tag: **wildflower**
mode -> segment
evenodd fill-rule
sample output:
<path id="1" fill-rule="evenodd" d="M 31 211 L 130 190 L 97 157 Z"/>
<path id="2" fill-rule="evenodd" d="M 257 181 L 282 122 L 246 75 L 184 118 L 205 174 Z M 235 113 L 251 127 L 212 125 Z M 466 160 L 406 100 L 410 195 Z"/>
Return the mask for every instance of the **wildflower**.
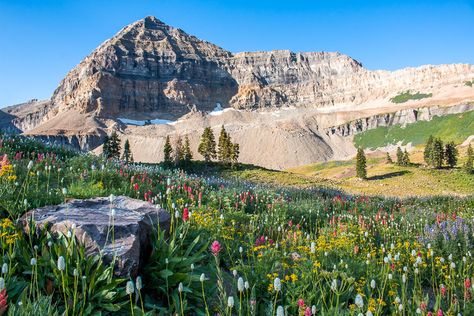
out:
<path id="1" fill-rule="evenodd" d="M 65 269 L 65 260 L 63 256 L 58 257 L 57 266 L 60 271 L 64 271 Z"/>
<path id="2" fill-rule="evenodd" d="M 313 255 L 316 251 L 316 244 L 315 242 L 311 242 L 310 251 Z"/>
<path id="3" fill-rule="evenodd" d="M 233 272 L 232 271 L 234 277 L 237 277 L 238 273 L 237 270 L 234 269 Z"/>
<path id="4" fill-rule="evenodd" d="M 376 283 L 374 279 L 372 279 L 370 283 L 371 288 L 374 289 L 375 289 L 376 285 Z"/>
<path id="5" fill-rule="evenodd" d="M 241 253 L 243 253 L 243 248 L 241 245 L 239 248 L 239 253 L 243 254 Z"/>
<path id="6" fill-rule="evenodd" d="M 2 274 L 7 274 L 8 272 L 8 265 L 7 263 L 3 263 L 2 268 Z"/>
<path id="7" fill-rule="evenodd" d="M 355 303 L 359 309 L 363 308 L 364 304 L 362 296 L 359 294 L 357 294 L 355 298 Z"/>
<path id="8" fill-rule="evenodd" d="M 373 314 L 369 309 L 366 313 L 366 316 L 373 316 Z"/>
<path id="9" fill-rule="evenodd" d="M 132 281 L 128 281 L 126 285 L 126 292 L 128 295 L 132 295 L 134 292 L 134 285 Z"/>
<path id="10" fill-rule="evenodd" d="M 311 316 L 312 315 L 311 308 L 310 307 L 306 307 L 304 315 L 307 316 Z"/>
<path id="11" fill-rule="evenodd" d="M 437 316 L 443 316 L 443 312 L 442 309 L 438 309 L 437 314 Z"/>
<path id="12" fill-rule="evenodd" d="M 204 282 L 206 278 L 204 273 L 202 273 L 200 277 L 200 282 Z"/>
<path id="13" fill-rule="evenodd" d="M 419 308 L 417 308 L 416 312 L 417 314 L 421 314 L 422 310 Z"/>
<path id="14" fill-rule="evenodd" d="M 136 289 L 139 291 L 143 288 L 142 279 L 140 276 L 137 276 L 135 284 Z"/>
<path id="15" fill-rule="evenodd" d="M 188 208 L 184 208 L 183 212 L 183 216 L 182 217 L 183 221 L 185 221 L 185 222 L 189 220 L 189 212 Z"/>
<path id="16" fill-rule="evenodd" d="M 64 196 L 67 195 L 68 191 L 67 193 L 67 188 L 62 188 L 62 193 Z"/>
<path id="17" fill-rule="evenodd" d="M 184 288 L 182 282 L 180 282 L 178 286 L 178 289 L 179 293 L 182 293 Z"/>
<path id="18" fill-rule="evenodd" d="M 239 292 L 243 292 L 244 290 L 244 281 L 242 277 L 239 277 L 237 284 L 237 287 Z"/>
<path id="19" fill-rule="evenodd" d="M 78 270 L 75 268 L 73 271 L 73 275 L 74 277 L 78 277 L 79 275 Z"/>
<path id="20" fill-rule="evenodd" d="M 30 263 L 31 266 L 35 266 L 37 264 L 37 260 L 35 258 L 31 258 Z"/>
<path id="21" fill-rule="evenodd" d="M 216 256 L 217 256 L 221 250 L 221 244 L 216 240 L 214 241 L 213 242 L 211 246 L 211 251 L 215 257 Z"/>
<path id="22" fill-rule="evenodd" d="M 247 281 L 245 281 L 244 286 L 244 287 L 247 291 L 250 287 L 249 282 Z"/>
<path id="23" fill-rule="evenodd" d="M 3 291 L 5 288 L 5 282 L 4 278 L 0 277 L 0 291 Z"/>
<path id="24" fill-rule="evenodd" d="M 8 307 L 8 296 L 6 292 L 6 289 L 4 289 L 0 291 L 0 315 L 3 315 L 6 311 Z"/>
<path id="25" fill-rule="evenodd" d="M 30 160 L 27 166 L 27 169 L 30 170 L 32 169 L 34 163 L 32 163 L 34 162 Z"/>
<path id="26" fill-rule="evenodd" d="M 337 289 L 337 280 L 335 279 L 333 279 L 331 285 L 331 289 L 332 291 L 336 291 Z"/>
<path id="27" fill-rule="evenodd" d="M 456 264 L 453 262 L 452 261 L 450 265 L 451 269 L 455 269 L 456 268 Z"/>
<path id="28" fill-rule="evenodd" d="M 228 299 L 227 304 L 229 308 L 233 308 L 234 306 L 234 300 L 233 296 L 229 296 Z"/>
<path id="29" fill-rule="evenodd" d="M 303 299 L 301 298 L 299 298 L 297 303 L 300 308 L 303 308 L 305 305 L 305 303 Z"/>
<path id="30" fill-rule="evenodd" d="M 274 284 L 273 284 L 275 291 L 279 292 L 280 290 L 281 292 L 281 281 L 278 277 L 274 279 Z"/>
<path id="31" fill-rule="evenodd" d="M 115 217 L 116 215 L 116 209 L 114 208 L 112 208 L 110 212 L 110 217 Z"/>
<path id="32" fill-rule="evenodd" d="M 466 278 L 464 282 L 464 285 L 466 289 L 469 289 L 471 286 L 471 282 L 470 278 Z"/>
<path id="33" fill-rule="evenodd" d="M 115 198 L 116 197 L 112 194 L 110 194 L 109 197 L 109 202 L 112 203 L 114 202 Z"/>
<path id="34" fill-rule="evenodd" d="M 279 316 L 284 316 L 284 310 L 282 306 L 281 305 L 279 306 L 278 307 L 276 311 L 276 315 Z"/>
<path id="35" fill-rule="evenodd" d="M 311 308 L 312 315 L 316 315 L 317 310 L 315 305 L 314 304 Z"/>

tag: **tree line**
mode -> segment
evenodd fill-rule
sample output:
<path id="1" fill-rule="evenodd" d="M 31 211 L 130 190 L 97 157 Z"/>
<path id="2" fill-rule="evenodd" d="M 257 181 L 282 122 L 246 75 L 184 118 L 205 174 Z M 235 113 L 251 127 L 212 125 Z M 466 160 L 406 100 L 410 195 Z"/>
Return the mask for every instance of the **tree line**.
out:
<path id="1" fill-rule="evenodd" d="M 451 142 L 444 143 L 441 138 L 436 138 L 431 135 L 426 143 L 423 155 L 426 165 L 430 167 L 438 169 L 445 168 L 453 168 L 457 166 L 458 162 L 459 153 L 455 143 L 451 141 Z M 366 159 L 364 151 L 362 148 L 358 148 L 356 158 L 356 176 L 361 179 L 367 179 L 367 174 Z M 462 166 L 466 173 L 470 174 L 474 173 L 474 151 L 470 143 L 467 149 L 467 155 L 465 163 Z M 397 147 L 396 156 L 397 159 L 396 164 L 402 166 L 407 166 L 411 165 L 410 157 L 406 149 L 404 151 L 399 147 Z M 388 151 L 386 154 L 386 162 L 391 164 L 394 163 Z"/>
<path id="2" fill-rule="evenodd" d="M 235 166 L 238 162 L 240 151 L 239 143 L 233 143 L 230 135 L 222 124 L 222 126 L 216 149 L 215 135 L 210 127 L 206 127 L 201 137 L 197 152 L 202 155 L 206 163 L 216 159 L 221 163 L 225 165 Z M 184 143 L 179 135 L 173 148 L 169 134 L 165 140 L 163 151 L 164 156 L 163 163 L 167 166 L 175 165 L 176 166 L 187 166 L 193 159 L 193 154 L 190 147 L 190 142 L 187 134 L 184 138 Z M 103 156 L 107 159 L 120 159 L 126 163 L 133 163 L 134 159 L 130 147 L 129 139 L 125 140 L 123 153 L 121 155 L 121 142 L 117 133 L 113 131 L 110 136 L 106 135 L 104 140 L 103 149 Z"/>

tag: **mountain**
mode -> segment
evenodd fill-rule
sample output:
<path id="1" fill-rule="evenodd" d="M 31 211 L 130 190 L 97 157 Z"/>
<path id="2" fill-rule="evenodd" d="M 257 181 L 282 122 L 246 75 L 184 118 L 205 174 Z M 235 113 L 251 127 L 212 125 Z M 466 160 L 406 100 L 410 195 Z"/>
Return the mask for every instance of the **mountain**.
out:
<path id="1" fill-rule="evenodd" d="M 32 102 L 5 109 L 0 123 L 5 127 L 15 127 L 26 134 L 71 144 L 86 150 L 91 150 L 99 146 L 106 133 L 116 128 L 136 146 L 140 146 L 140 152 L 134 153 L 136 158 L 149 162 L 161 160 L 162 138 L 169 134 L 175 137 L 186 134 L 192 136 L 192 146 L 197 149 L 198 133 L 204 126 L 210 125 L 216 130 L 223 124 L 230 129 L 232 136 L 241 143 L 242 161 L 278 169 L 349 156 L 354 152 L 351 136 L 330 132 L 332 128 L 362 119 L 368 120 L 378 115 L 410 109 L 464 105 L 474 101 L 474 88 L 463 83 L 474 78 L 474 65 L 457 64 L 408 68 L 392 72 L 367 70 L 357 61 L 343 54 L 324 52 L 298 53 L 287 51 L 247 52 L 235 54 L 167 25 L 154 17 L 147 17 L 123 28 L 113 37 L 103 43 L 65 76 L 49 100 Z M 157 118 L 171 120 L 175 123 L 139 127 L 124 123 L 125 119 L 144 120 Z M 414 96 L 406 102 L 398 103 L 391 98 L 411 90 Z M 210 113 L 216 107 L 230 110 Z"/>

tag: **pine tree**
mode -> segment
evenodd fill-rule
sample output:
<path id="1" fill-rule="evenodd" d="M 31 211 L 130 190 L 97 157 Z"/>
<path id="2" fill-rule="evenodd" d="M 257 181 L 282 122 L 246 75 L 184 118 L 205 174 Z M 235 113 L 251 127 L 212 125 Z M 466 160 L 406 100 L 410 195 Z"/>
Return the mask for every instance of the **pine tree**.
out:
<path id="1" fill-rule="evenodd" d="M 410 161 L 409 155 L 406 149 L 404 150 L 403 159 L 403 165 L 405 166 L 409 166 L 411 162 Z"/>
<path id="2" fill-rule="evenodd" d="M 397 164 L 399 165 L 403 165 L 404 155 L 404 154 L 400 147 L 397 147 L 397 154 L 396 152 L 397 160 Z"/>
<path id="3" fill-rule="evenodd" d="M 177 139 L 175 148 L 174 153 L 174 161 L 176 166 L 180 165 L 184 160 L 184 151 L 182 143 L 181 137 L 178 136 L 178 139 Z"/>
<path id="4" fill-rule="evenodd" d="M 458 157 L 458 152 L 456 146 L 454 142 L 450 142 L 445 145 L 445 157 L 446 163 L 450 168 L 454 168 L 456 166 Z"/>
<path id="5" fill-rule="evenodd" d="M 108 135 L 107 134 L 104 138 L 103 149 L 103 155 L 107 160 L 109 156 L 109 145 L 110 139 Z"/>
<path id="6" fill-rule="evenodd" d="M 164 161 L 165 165 L 170 165 L 172 161 L 172 152 L 173 152 L 171 144 L 170 138 L 171 137 L 167 136 L 165 142 L 163 151 L 164 153 Z"/>
<path id="7" fill-rule="evenodd" d="M 240 152 L 240 147 L 238 143 L 232 143 L 230 144 L 231 150 L 230 159 L 232 167 L 234 167 L 238 162 L 238 160 Z"/>
<path id="8" fill-rule="evenodd" d="M 216 158 L 216 147 L 214 135 L 210 127 L 206 127 L 201 137 L 201 140 L 198 148 L 198 152 L 203 156 L 206 162 L 207 163 Z"/>
<path id="9" fill-rule="evenodd" d="M 131 153 L 129 140 L 128 139 L 125 141 L 123 154 L 122 156 L 122 160 L 125 161 L 126 164 L 128 164 L 133 161 L 132 153 Z"/>
<path id="10" fill-rule="evenodd" d="M 185 139 L 185 140 L 183 152 L 183 159 L 185 163 L 189 163 L 193 158 L 192 153 L 190 147 L 190 142 L 188 137 L 186 134 Z"/>
<path id="11" fill-rule="evenodd" d="M 470 143 L 467 149 L 467 159 L 464 165 L 464 168 L 465 172 L 470 173 L 468 174 L 473 173 L 474 167 L 474 152 L 472 147 Z"/>
<path id="12" fill-rule="evenodd" d="M 365 151 L 361 148 L 358 148 L 356 158 L 356 176 L 361 179 L 366 179 L 367 177 L 366 162 L 366 158 L 364 152 Z"/>
<path id="13" fill-rule="evenodd" d="M 114 130 L 110 136 L 106 138 L 106 142 L 104 144 L 103 150 L 104 156 L 108 159 L 120 159 L 120 153 L 121 149 L 120 140 L 116 132 Z"/>
<path id="14" fill-rule="evenodd" d="M 431 135 L 430 135 L 427 141 L 424 151 L 424 160 L 428 166 L 434 165 L 431 159 L 432 158 L 432 154 L 434 141 L 434 137 Z"/>
<path id="15" fill-rule="evenodd" d="M 387 151 L 386 153 L 386 163 L 388 164 L 392 164 L 393 162 L 393 161 L 389 153 Z"/>
<path id="16" fill-rule="evenodd" d="M 430 159 L 433 167 L 440 169 L 443 165 L 444 157 L 444 152 L 443 143 L 441 139 L 438 138 L 434 140 Z"/>
<path id="17" fill-rule="evenodd" d="M 222 125 L 220 134 L 218 142 L 218 151 L 217 149 L 219 163 L 220 162 L 226 164 L 231 161 L 230 160 L 230 156 L 232 149 L 231 147 L 232 145 L 230 138 L 223 125 Z"/>

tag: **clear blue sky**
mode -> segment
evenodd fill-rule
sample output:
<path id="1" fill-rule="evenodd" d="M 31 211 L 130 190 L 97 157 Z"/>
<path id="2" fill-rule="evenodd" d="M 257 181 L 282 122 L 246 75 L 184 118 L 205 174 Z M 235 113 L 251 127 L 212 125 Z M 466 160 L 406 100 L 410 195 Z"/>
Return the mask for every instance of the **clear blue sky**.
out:
<path id="1" fill-rule="evenodd" d="M 167 23 L 233 52 L 279 49 L 289 49 L 295 51 L 337 51 L 347 54 L 363 63 L 369 69 L 394 69 L 425 64 L 458 63 L 474 63 L 474 1 L 347 1 L 340 0 L 314 1 L 204 0 L 157 0 L 153 1 L 135 0 L 55 0 L 0 0 L 0 107 L 17 103 L 33 98 L 45 99 L 49 97 L 65 74 L 102 42 L 114 34 L 125 25 L 151 14 Z"/>

